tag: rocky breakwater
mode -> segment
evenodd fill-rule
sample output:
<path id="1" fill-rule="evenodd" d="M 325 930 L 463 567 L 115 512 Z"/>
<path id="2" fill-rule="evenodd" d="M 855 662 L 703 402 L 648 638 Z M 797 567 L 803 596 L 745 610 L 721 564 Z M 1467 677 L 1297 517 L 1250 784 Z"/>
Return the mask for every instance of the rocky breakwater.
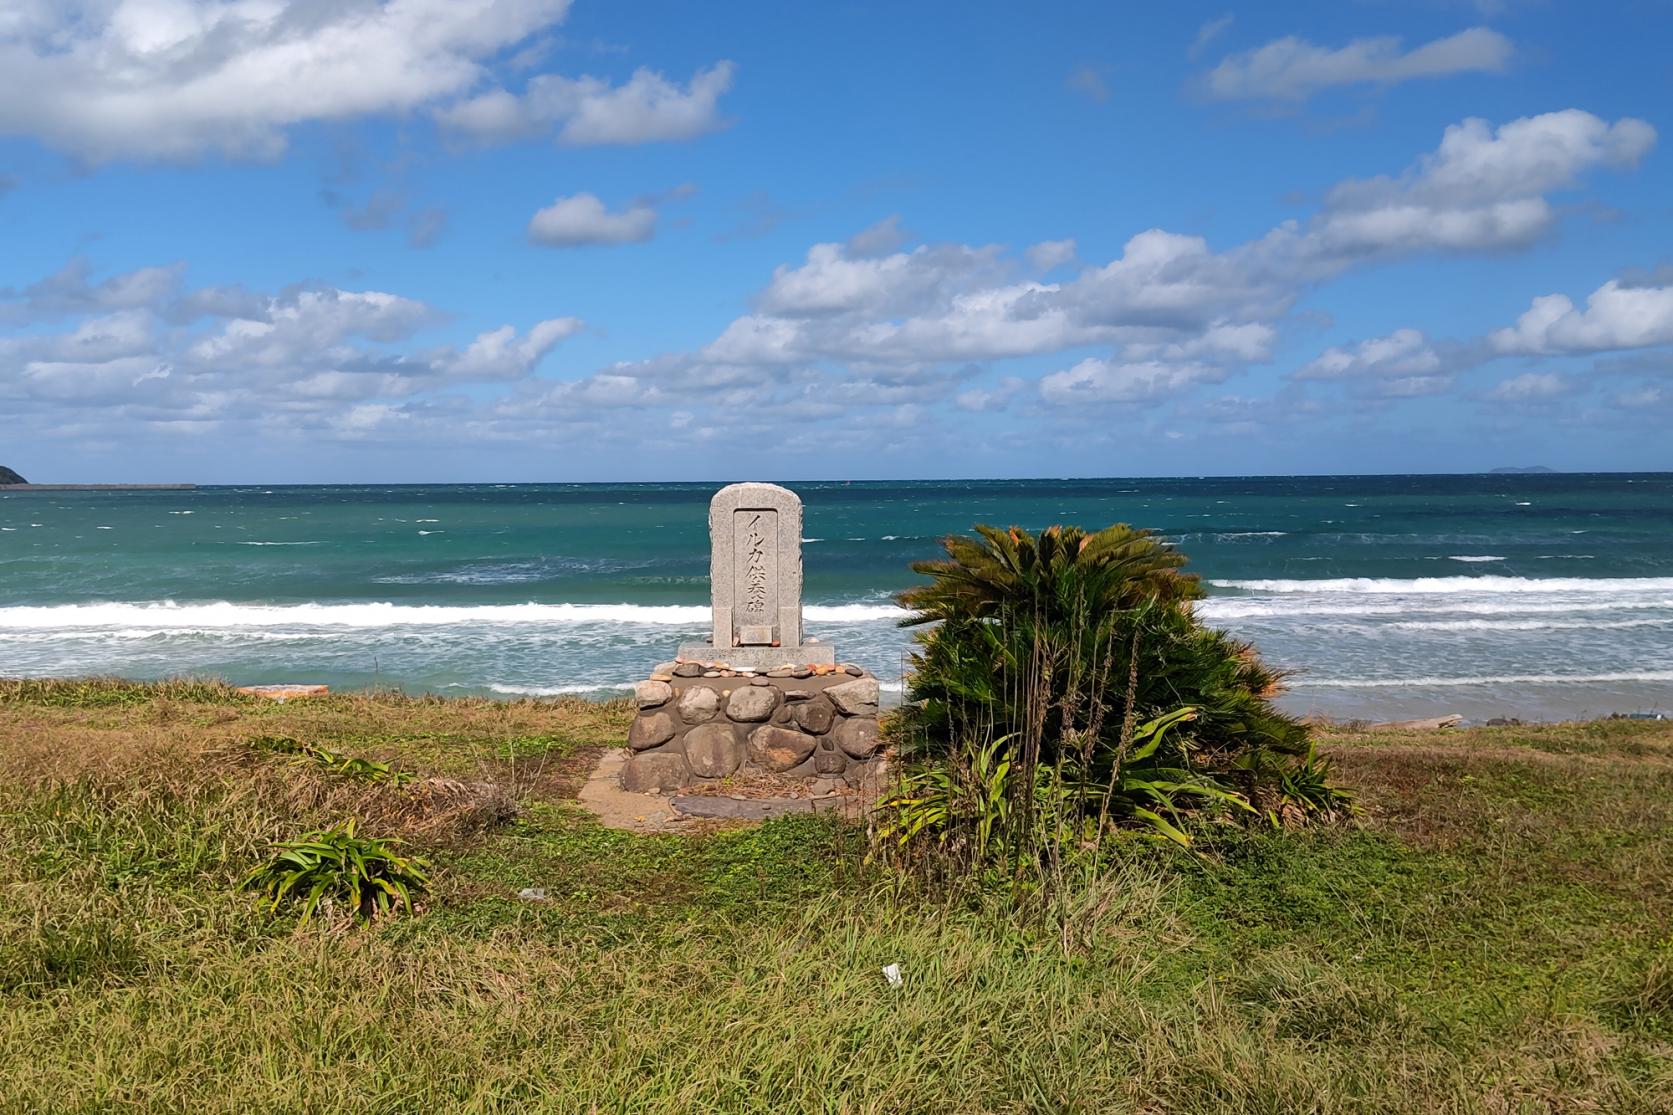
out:
<path id="1" fill-rule="evenodd" d="M 622 770 L 622 788 L 636 792 L 662 792 L 739 775 L 766 775 L 860 785 L 876 766 L 882 746 L 878 722 L 879 682 L 858 666 L 793 664 L 764 670 L 734 669 L 726 662 L 679 660 L 663 664 L 635 688 L 638 711 L 627 735 L 630 755 Z"/>

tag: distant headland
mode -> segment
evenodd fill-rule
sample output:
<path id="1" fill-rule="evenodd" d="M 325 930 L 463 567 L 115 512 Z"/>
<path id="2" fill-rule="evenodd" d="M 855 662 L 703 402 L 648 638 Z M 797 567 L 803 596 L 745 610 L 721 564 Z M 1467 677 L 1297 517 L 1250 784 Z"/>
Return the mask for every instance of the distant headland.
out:
<path id="1" fill-rule="evenodd" d="M 32 484 L 13 469 L 0 464 L 0 492 L 25 491 L 116 491 L 191 490 L 197 485 L 186 483 L 160 484 Z"/>
<path id="2" fill-rule="evenodd" d="M 1502 475 L 1518 475 L 1551 474 L 1558 471 L 1549 467 L 1536 465 L 1524 467 L 1500 467 L 1489 470 L 1491 474 Z"/>

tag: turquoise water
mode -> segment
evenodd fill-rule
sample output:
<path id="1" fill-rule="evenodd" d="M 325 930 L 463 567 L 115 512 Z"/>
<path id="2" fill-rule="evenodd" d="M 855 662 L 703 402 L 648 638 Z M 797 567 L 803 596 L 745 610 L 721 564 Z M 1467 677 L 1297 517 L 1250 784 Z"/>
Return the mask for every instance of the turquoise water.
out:
<path id="1" fill-rule="evenodd" d="M 1183 547 L 1214 594 L 1201 608 L 1206 619 L 1256 641 L 1269 660 L 1297 672 L 1287 702 L 1301 710 L 1382 717 L 1448 712 L 1549 717 L 1673 707 L 1673 474 L 1261 478 L 792 484 L 805 501 L 806 627 L 851 658 L 898 682 L 907 641 L 890 594 L 914 581 L 908 563 L 937 554 L 936 538 L 980 521 L 1033 528 L 1060 522 L 1097 526 L 1120 520 L 1154 528 Z M 541 694 L 610 691 L 705 632 L 707 609 L 706 505 L 714 484 L 221 487 L 185 492 L 0 493 L 0 675 L 215 673 L 241 684 L 298 680 L 342 687 L 382 684 L 447 693 Z"/>

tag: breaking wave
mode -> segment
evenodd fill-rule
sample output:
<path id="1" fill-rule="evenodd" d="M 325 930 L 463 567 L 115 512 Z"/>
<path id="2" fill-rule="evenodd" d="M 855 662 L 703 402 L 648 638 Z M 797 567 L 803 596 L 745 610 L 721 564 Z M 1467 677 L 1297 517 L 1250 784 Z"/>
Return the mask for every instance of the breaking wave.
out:
<path id="1" fill-rule="evenodd" d="M 214 629 L 281 627 L 326 627 L 371 628 L 465 624 L 616 624 L 702 626 L 710 620 L 708 605 L 664 605 L 540 603 L 509 605 L 413 605 L 386 603 L 264 605 L 229 602 L 190 603 L 142 602 L 0 607 L 0 629 L 64 630 L 77 628 Z M 804 606 L 804 617 L 808 622 L 851 623 L 898 619 L 907 613 L 893 605 L 841 604 Z"/>

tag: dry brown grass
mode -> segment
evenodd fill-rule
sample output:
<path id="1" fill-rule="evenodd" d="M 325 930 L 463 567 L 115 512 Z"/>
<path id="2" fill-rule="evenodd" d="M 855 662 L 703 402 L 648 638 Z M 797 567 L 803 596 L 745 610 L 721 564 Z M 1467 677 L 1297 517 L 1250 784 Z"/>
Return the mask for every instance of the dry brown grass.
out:
<path id="1" fill-rule="evenodd" d="M 411 700 L 381 693 L 268 705 L 190 687 L 0 686 L 0 1111 L 648 1111 L 1673 1112 L 1673 725 L 1570 726 L 1326 739 L 1341 779 L 1358 789 L 1364 816 L 1345 826 L 1204 836 L 1204 858 L 1143 846 L 1052 919 L 996 899 L 945 905 L 877 888 L 839 827 L 808 817 L 697 839 L 606 831 L 562 799 L 598 748 L 621 739 L 630 715 L 625 704 Z M 420 916 L 358 930 L 271 918 L 237 884 L 271 841 L 348 815 L 435 858 L 438 884 Z M 395 764 L 420 776 L 405 788 L 350 780 L 249 742 L 281 736 Z M 493 824 L 509 793 L 524 810 L 511 824 Z M 887 988 L 878 968 L 900 963 L 906 985 Z M 545 904 L 515 900 L 531 884 L 549 889 Z"/>

